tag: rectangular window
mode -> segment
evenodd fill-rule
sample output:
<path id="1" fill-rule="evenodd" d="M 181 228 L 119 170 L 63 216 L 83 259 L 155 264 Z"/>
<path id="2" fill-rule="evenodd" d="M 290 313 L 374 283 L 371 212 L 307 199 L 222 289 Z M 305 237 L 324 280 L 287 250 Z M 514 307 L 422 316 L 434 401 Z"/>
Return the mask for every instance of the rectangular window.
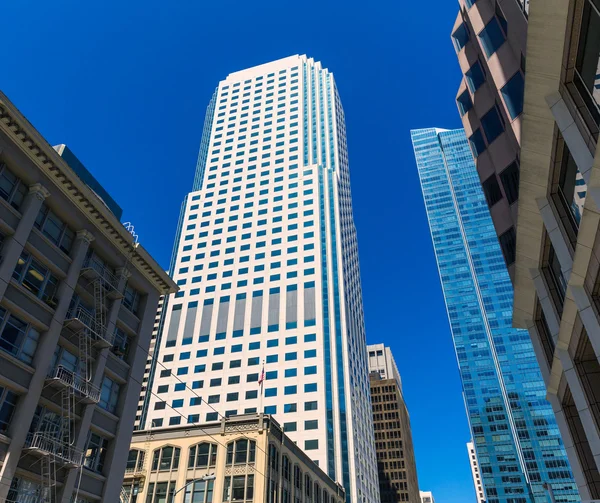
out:
<path id="1" fill-rule="evenodd" d="M 18 358 L 27 364 L 31 364 L 39 339 L 39 333 L 32 327 L 23 321 L 11 314 L 5 309 L 0 307 L 0 349 Z"/>
<path id="2" fill-rule="evenodd" d="M 519 167 L 517 161 L 513 161 L 509 166 L 500 173 L 500 178 L 509 204 L 512 204 L 517 201 L 518 197 L 519 179 Z"/>
<path id="3" fill-rule="evenodd" d="M 460 52 L 465 46 L 469 40 L 469 31 L 466 24 L 462 23 L 452 34 L 452 38 L 456 51 L 456 52 Z"/>
<path id="4" fill-rule="evenodd" d="M 75 234 L 46 204 L 42 204 L 34 225 L 54 244 L 60 248 L 64 253 L 68 254 L 74 241 Z"/>
<path id="5" fill-rule="evenodd" d="M 488 59 L 502 46 L 506 39 L 505 35 L 501 28 L 500 24 L 497 18 L 493 17 L 480 33 L 479 37 L 485 52 Z"/>
<path id="6" fill-rule="evenodd" d="M 119 397 L 120 387 L 119 385 L 106 376 L 105 376 L 102 383 L 100 400 L 99 405 L 110 413 L 115 413 Z"/>
<path id="7" fill-rule="evenodd" d="M 465 90 L 457 99 L 457 103 L 461 117 L 463 116 L 472 108 L 473 104 L 468 90 Z"/>
<path id="8" fill-rule="evenodd" d="M 474 157 L 476 158 L 487 149 L 480 129 L 477 129 L 469 138 L 469 143 Z"/>
<path id="9" fill-rule="evenodd" d="M 483 189 L 488 205 L 490 208 L 503 198 L 502 193 L 495 174 L 494 172 L 492 175 L 485 180 L 482 184 Z"/>
<path id="10" fill-rule="evenodd" d="M 510 265 L 515 262 L 516 254 L 516 233 L 514 227 L 512 227 L 507 231 L 499 236 L 499 240 L 502 251 L 507 265 Z"/>
<path id="11" fill-rule="evenodd" d="M 499 136 L 504 132 L 504 122 L 499 109 L 497 105 L 494 105 L 481 119 L 481 124 L 487 140 L 488 146 Z"/>
<path id="12" fill-rule="evenodd" d="M 5 433 L 10 425 L 18 400 L 18 395 L 10 390 L 0 385 L 0 432 Z"/>
<path id="13" fill-rule="evenodd" d="M 474 94 L 477 89 L 485 82 L 485 74 L 482 66 L 478 60 L 471 67 L 465 74 L 466 81 L 470 91 Z"/>
<path id="14" fill-rule="evenodd" d="M 517 71 L 513 77 L 502 87 L 501 92 L 502 95 L 511 119 L 514 119 L 520 115 L 523 110 L 524 94 L 524 79 L 521 71 Z"/>

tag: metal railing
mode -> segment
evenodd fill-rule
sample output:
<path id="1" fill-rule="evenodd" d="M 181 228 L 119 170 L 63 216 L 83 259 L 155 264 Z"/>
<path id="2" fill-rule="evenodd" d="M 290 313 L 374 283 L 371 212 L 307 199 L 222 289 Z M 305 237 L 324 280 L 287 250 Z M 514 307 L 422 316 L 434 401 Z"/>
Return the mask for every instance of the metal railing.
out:
<path id="1" fill-rule="evenodd" d="M 81 466 L 83 461 L 83 452 L 69 444 L 66 443 L 49 433 L 45 432 L 37 432 L 28 435 L 26 442 L 26 448 L 35 450 L 45 455 L 52 455 L 55 459 L 59 459 L 66 463 Z"/>
<path id="2" fill-rule="evenodd" d="M 114 340 L 114 333 L 106 333 L 105 327 L 98 323 L 95 318 L 94 314 L 87 309 L 79 305 L 78 307 L 68 312 L 65 320 L 65 324 L 76 320 L 89 329 L 94 339 L 102 341 L 112 347 Z"/>
<path id="3" fill-rule="evenodd" d="M 126 491 L 124 487 L 121 487 L 120 498 L 120 503 L 129 503 L 130 501 L 130 494 Z"/>
<path id="4" fill-rule="evenodd" d="M 126 467 L 125 473 L 125 477 L 131 477 L 140 476 L 145 474 L 145 462 L 136 462 L 136 466 L 132 467 Z"/>
<path id="5" fill-rule="evenodd" d="M 92 270 L 100 277 L 107 288 L 117 291 L 119 290 L 119 278 L 106 266 L 98 262 L 92 256 L 87 258 L 84 264 L 82 271 L 88 270 Z"/>
<path id="6" fill-rule="evenodd" d="M 14 495 L 15 500 L 9 491 L 9 495 L 11 498 L 6 500 L 6 503 L 44 503 L 50 500 L 46 500 L 41 492 L 37 494 L 32 493 L 18 494 Z"/>
<path id="7" fill-rule="evenodd" d="M 72 388 L 81 395 L 85 396 L 94 403 L 98 403 L 100 399 L 100 389 L 80 375 L 68 369 L 61 365 L 60 365 L 54 369 L 48 379 L 56 380 L 63 384 Z"/>

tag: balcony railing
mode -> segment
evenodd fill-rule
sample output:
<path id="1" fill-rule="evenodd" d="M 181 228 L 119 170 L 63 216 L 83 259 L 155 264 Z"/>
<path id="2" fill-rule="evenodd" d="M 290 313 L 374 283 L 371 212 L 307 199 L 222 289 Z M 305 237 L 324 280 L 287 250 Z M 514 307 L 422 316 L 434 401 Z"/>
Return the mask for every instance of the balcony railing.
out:
<path id="1" fill-rule="evenodd" d="M 137 462 L 135 467 L 126 467 L 125 474 L 125 478 L 129 478 L 140 477 L 144 476 L 146 472 L 144 467 L 145 463 L 143 462 Z"/>
<path id="2" fill-rule="evenodd" d="M 90 403 L 98 403 L 100 398 L 100 389 L 78 374 L 60 365 L 50 374 L 48 380 L 60 385 L 71 388 Z"/>
<path id="3" fill-rule="evenodd" d="M 82 275 L 91 278 L 100 278 L 105 286 L 111 293 L 120 294 L 119 289 L 119 277 L 114 274 L 109 268 L 95 260 L 94 260 L 93 256 L 87 258 L 82 269 Z"/>
<path id="4" fill-rule="evenodd" d="M 42 503 L 46 501 L 42 493 L 26 493 L 13 495 L 11 491 L 9 491 L 9 499 L 6 500 L 6 503 Z"/>
<path id="5" fill-rule="evenodd" d="M 82 451 L 63 441 L 50 433 L 44 432 L 36 432 L 28 435 L 26 442 L 26 448 L 34 452 L 38 452 L 42 455 L 50 455 L 57 459 L 62 460 L 63 463 L 78 466 L 82 466 L 83 455 Z"/>
<path id="6" fill-rule="evenodd" d="M 68 312 L 65 321 L 65 325 L 69 325 L 73 326 L 75 330 L 86 328 L 90 331 L 92 338 L 102 346 L 112 346 L 114 341 L 114 332 L 107 334 L 104 326 L 97 322 L 93 313 L 81 306 L 78 307 Z"/>
<path id="7" fill-rule="evenodd" d="M 120 503 L 129 503 L 130 501 L 130 496 L 128 492 L 122 486 L 120 496 Z"/>

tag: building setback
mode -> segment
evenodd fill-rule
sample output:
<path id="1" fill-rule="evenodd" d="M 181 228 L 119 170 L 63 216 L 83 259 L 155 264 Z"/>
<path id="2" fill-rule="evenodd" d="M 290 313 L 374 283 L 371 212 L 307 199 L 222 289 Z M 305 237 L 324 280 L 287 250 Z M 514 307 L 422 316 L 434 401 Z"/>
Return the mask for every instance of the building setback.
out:
<path id="1" fill-rule="evenodd" d="M 209 421 L 238 414 L 264 412 L 275 416 L 286 432 L 329 476 L 343 484 L 351 501 L 371 503 L 378 499 L 375 457 L 356 236 L 352 213 L 344 114 L 332 74 L 307 56 L 293 56 L 231 74 L 219 84 L 208 107 L 193 189 L 186 197 L 178 229 L 173 274 L 182 291 L 165 299 L 157 366 L 153 374 L 152 391 L 140 418 L 145 428 L 164 428 Z"/>
<path id="2" fill-rule="evenodd" d="M 380 344 L 368 345 L 371 394 L 379 481 L 380 499 L 381 503 L 394 503 L 401 502 L 420 503 L 417 473 L 409 414 L 403 397 L 400 376 L 390 348 Z"/>
<path id="3" fill-rule="evenodd" d="M 491 216 L 510 275 L 514 275 L 518 188 L 519 182 L 519 146 L 521 141 L 523 98 L 526 53 L 527 18 L 529 10 L 529 0 L 459 0 L 460 10 L 452 31 L 452 39 L 463 76 L 456 98 L 457 106 L 469 141 Z"/>
<path id="4" fill-rule="evenodd" d="M 77 502 L 118 501 L 149 342 L 159 295 L 176 291 L 176 286 L 119 221 L 120 209 L 64 144 L 53 149 L 4 95 L 0 95 L 0 501 L 15 502 L 51 501 L 65 503 Z"/>
<path id="5" fill-rule="evenodd" d="M 599 182 L 600 152 L 597 146 L 600 123 L 600 88 L 598 64 L 600 56 L 600 7 L 597 1 L 583 0 L 531 2 L 527 45 L 528 53 L 521 158 L 513 320 L 514 326 L 528 329 L 547 388 L 547 397 L 554 409 L 582 499 L 600 499 L 600 411 L 598 407 L 600 392 L 600 297 Z"/>
<path id="6" fill-rule="evenodd" d="M 130 503 L 141 503 L 149 501 L 164 501 L 206 503 L 215 502 L 248 501 L 263 503 L 314 501 L 320 503 L 344 503 L 346 499 L 343 487 L 332 480 L 284 433 L 281 425 L 271 416 L 259 414 L 224 417 L 220 422 L 158 430 L 139 431 L 134 433 L 124 481 L 124 491 L 130 498 Z"/>
<path id="7" fill-rule="evenodd" d="M 504 503 L 519 497 L 520 501 L 544 503 L 548 499 L 542 483 L 551 482 L 557 502 L 579 501 L 579 496 L 550 404 L 545 399 L 545 389 L 530 338 L 526 331 L 512 328 L 512 287 L 464 130 L 447 131 L 431 128 L 411 131 L 417 165 L 462 382 L 465 404 L 488 503 Z"/>

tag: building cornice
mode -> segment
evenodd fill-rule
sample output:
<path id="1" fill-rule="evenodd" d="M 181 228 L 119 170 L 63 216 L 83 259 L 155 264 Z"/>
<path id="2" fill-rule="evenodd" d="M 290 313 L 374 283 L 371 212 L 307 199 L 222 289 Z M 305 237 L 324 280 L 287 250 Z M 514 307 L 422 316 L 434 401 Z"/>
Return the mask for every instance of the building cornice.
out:
<path id="1" fill-rule="evenodd" d="M 60 156 L 8 99 L 4 94 L 0 92 L 0 128 L 40 169 L 55 185 L 58 189 L 82 211 L 95 226 L 123 255 L 130 258 L 130 263 L 162 294 L 177 292 L 177 286 L 145 249 L 135 243 L 133 237 L 102 202 L 72 170 Z"/>

